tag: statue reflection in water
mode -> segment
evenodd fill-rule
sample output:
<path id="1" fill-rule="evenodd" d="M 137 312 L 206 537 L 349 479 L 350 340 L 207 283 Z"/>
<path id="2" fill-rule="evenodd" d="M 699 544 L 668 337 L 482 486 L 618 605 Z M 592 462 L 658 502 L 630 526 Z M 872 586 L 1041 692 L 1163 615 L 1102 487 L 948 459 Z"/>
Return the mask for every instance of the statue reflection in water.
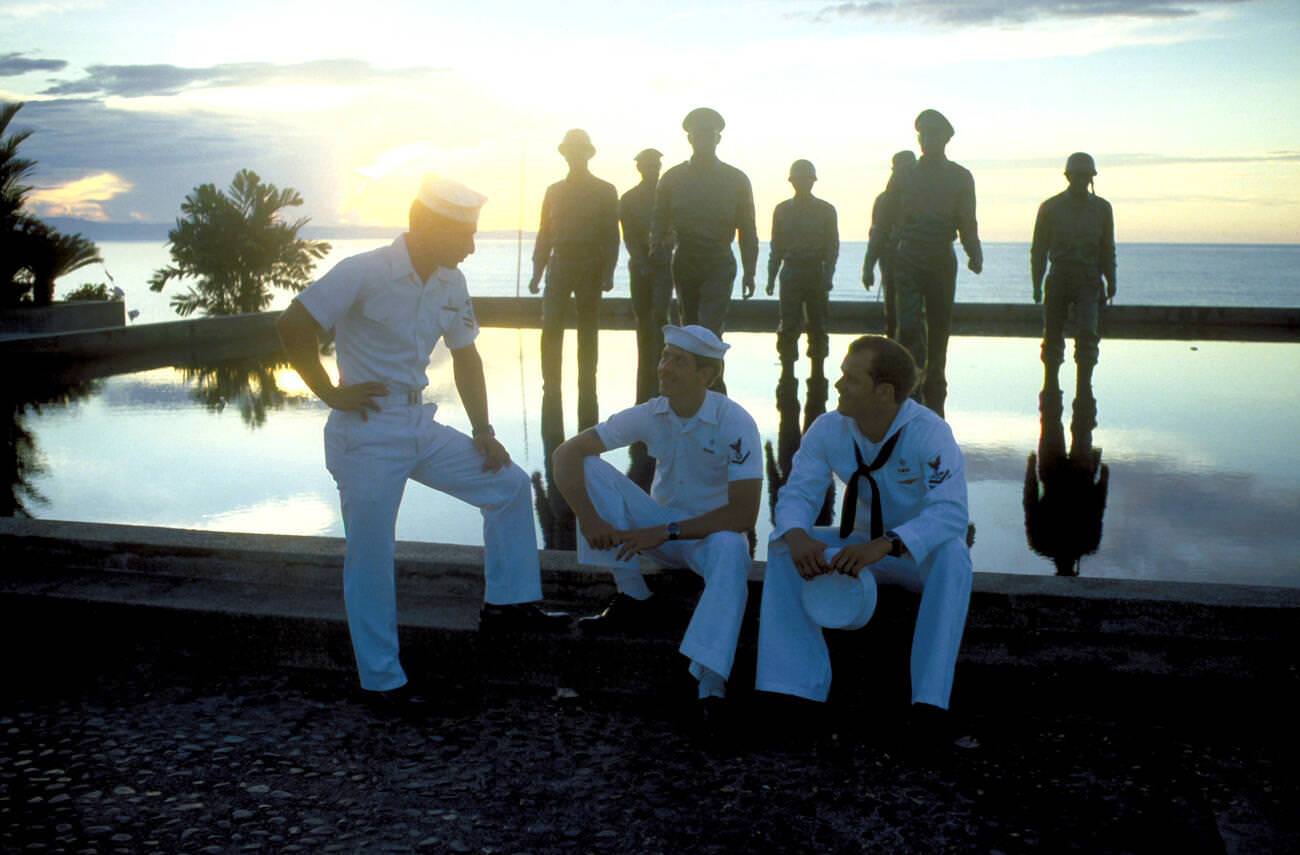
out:
<path id="1" fill-rule="evenodd" d="M 26 422 L 30 416 L 43 414 L 46 409 L 64 407 L 94 395 L 100 388 L 99 381 L 58 382 L 39 376 L 40 372 L 25 372 L 17 368 L 0 387 L 0 410 L 7 453 L 0 460 L 3 472 L 0 476 L 4 486 L 0 491 L 0 517 L 32 517 L 34 506 L 46 504 L 48 500 L 33 483 L 48 472 L 37 438 Z"/>
<path id="2" fill-rule="evenodd" d="M 789 363 L 785 364 L 776 389 L 776 401 L 779 418 L 777 447 L 775 453 L 769 440 L 765 445 L 766 468 L 768 485 L 769 513 L 774 514 L 779 490 L 785 483 L 792 468 L 794 455 L 798 451 L 803 434 L 817 417 L 826 412 L 828 393 L 828 382 L 824 374 L 824 359 L 812 359 L 812 372 L 806 382 L 807 388 L 806 402 L 802 409 L 802 422 L 797 380 Z M 817 526 L 830 525 L 834 515 L 834 485 L 828 488 L 826 499 L 816 521 Z"/>
<path id="3" fill-rule="evenodd" d="M 1039 395 L 1041 430 L 1037 452 L 1029 455 L 1025 475 L 1023 496 L 1026 536 L 1031 550 L 1053 560 L 1058 576 L 1078 576 L 1081 557 L 1096 552 L 1100 544 L 1108 487 L 1108 466 L 1101 462 L 1102 450 L 1092 446 L 1092 433 L 1096 425 L 1097 406 L 1090 387 L 1081 386 L 1073 403 L 1069 447 L 1067 451 L 1063 421 L 1062 391 L 1049 385 Z"/>

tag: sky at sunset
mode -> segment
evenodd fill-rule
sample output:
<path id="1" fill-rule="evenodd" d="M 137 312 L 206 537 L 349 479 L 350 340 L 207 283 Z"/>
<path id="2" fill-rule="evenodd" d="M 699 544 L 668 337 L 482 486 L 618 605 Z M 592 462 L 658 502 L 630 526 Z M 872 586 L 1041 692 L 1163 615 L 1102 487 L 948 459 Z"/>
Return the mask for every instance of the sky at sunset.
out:
<path id="1" fill-rule="evenodd" d="M 21 152 L 38 161 L 36 213 L 112 221 L 170 222 L 188 190 L 207 181 L 225 187 L 240 167 L 301 191 L 314 224 L 401 225 L 420 173 L 437 170 L 489 195 L 481 228 L 535 227 L 542 191 L 565 171 L 555 146 L 570 126 L 588 129 L 598 150 L 591 169 L 625 191 L 637 181 L 632 155 L 653 145 L 673 164 L 689 155 L 680 119 L 692 106 L 711 105 L 727 118 L 719 155 L 751 176 L 764 236 L 773 206 L 790 192 L 784 178 L 791 159 L 813 159 L 821 178 L 815 192 L 838 206 L 844 240 L 864 239 L 872 200 L 883 186 L 893 151 L 916 146 L 911 120 L 922 107 L 941 109 L 957 128 L 948 154 L 975 173 L 981 230 L 986 240 L 1027 241 L 1038 202 L 1063 188 L 1062 167 L 1071 150 L 1089 150 L 1098 161 L 1097 191 L 1114 203 L 1120 241 L 1300 242 L 1300 0 L 1000 0 L 661 2 L 651 4 L 498 2 L 90 2 L 86 0 L 0 0 L 0 100 L 27 102 L 14 126 L 36 130 Z"/>

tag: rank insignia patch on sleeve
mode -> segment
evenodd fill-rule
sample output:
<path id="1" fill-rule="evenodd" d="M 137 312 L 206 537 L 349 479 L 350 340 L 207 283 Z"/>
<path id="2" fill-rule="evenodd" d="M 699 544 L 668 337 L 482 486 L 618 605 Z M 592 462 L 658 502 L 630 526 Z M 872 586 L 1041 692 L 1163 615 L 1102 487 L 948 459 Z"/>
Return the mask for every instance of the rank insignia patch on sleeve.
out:
<path id="1" fill-rule="evenodd" d="M 950 469 L 943 467 L 941 455 L 937 455 L 926 463 L 931 471 L 928 480 L 929 487 L 933 488 L 943 483 L 950 477 L 951 473 Z"/>
<path id="2" fill-rule="evenodd" d="M 747 461 L 751 452 L 747 451 L 742 452 L 742 448 L 743 438 L 737 438 L 736 442 L 729 444 L 732 454 L 730 462 L 733 464 L 742 464 Z"/>

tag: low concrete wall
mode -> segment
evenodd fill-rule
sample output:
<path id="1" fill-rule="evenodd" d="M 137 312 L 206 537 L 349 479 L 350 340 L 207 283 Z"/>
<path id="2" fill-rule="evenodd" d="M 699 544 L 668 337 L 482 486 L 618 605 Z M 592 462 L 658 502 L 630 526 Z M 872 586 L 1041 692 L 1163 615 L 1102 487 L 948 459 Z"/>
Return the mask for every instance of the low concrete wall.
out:
<path id="1" fill-rule="evenodd" d="M 280 350 L 274 327 L 278 311 L 58 334 L 36 335 L 0 339 L 0 359 L 34 361 L 51 371 L 67 370 L 81 378 L 216 359 L 274 354 Z M 1210 307 L 1119 306 L 1105 310 L 1102 335 L 1109 338 L 1300 342 L 1300 309 L 1265 309 Z M 958 304 L 954 310 L 953 335 L 1038 337 L 1041 333 L 1040 309 L 1036 306 L 1011 304 Z M 537 298 L 482 298 L 474 301 L 481 324 L 488 327 L 537 328 L 541 320 L 541 301 Z M 830 323 L 831 332 L 853 334 L 883 329 L 882 307 L 877 303 L 833 302 Z M 778 322 L 778 306 L 774 300 L 734 301 L 728 319 L 728 330 L 743 332 L 774 332 Z M 602 300 L 601 319 L 603 329 L 634 329 L 635 323 L 630 300 L 623 297 Z"/>
<path id="2" fill-rule="evenodd" d="M 47 306 L 24 306 L 0 309 L 0 336 L 23 336 L 125 326 L 126 320 L 125 305 L 121 300 L 103 301 L 84 301 L 57 302 Z"/>
<path id="3" fill-rule="evenodd" d="M 221 317 L 201 318 L 117 328 L 0 339 L 0 361 L 36 363 L 48 376 L 71 380 L 82 380 L 167 366 L 202 363 L 217 360 L 272 355 L 281 350 L 275 327 L 279 312 L 265 312 Z"/>
<path id="4" fill-rule="evenodd" d="M 1135 306 L 1108 306 L 1102 312 L 1102 335 L 1109 338 L 1136 339 L 1275 341 L 1282 342 L 1300 341 L 1300 309 L 1235 307 Z M 1030 304 L 959 303 L 954 306 L 952 329 L 953 335 L 1039 337 L 1042 333 L 1041 307 Z M 483 326 L 535 328 L 541 324 L 541 301 L 537 298 L 476 298 L 474 307 Z M 829 330 L 834 333 L 857 334 L 884 330 L 883 306 L 878 302 L 831 301 L 828 319 Z M 739 332 L 775 332 L 779 321 L 779 304 L 773 299 L 755 299 L 747 301 L 733 300 L 727 318 L 727 330 Z M 601 305 L 602 329 L 635 329 L 635 318 L 629 298 L 605 298 Z M 569 313 L 570 328 L 576 321 L 574 312 Z"/>
<path id="5" fill-rule="evenodd" d="M 1257 703 L 1290 703 L 1300 665 L 1300 589 L 977 573 L 961 659 L 958 693 L 972 704 L 994 705 L 1043 690 L 1081 704 L 1099 693 L 1203 691 L 1207 685 Z M 341 599 L 342 539 L 219 533 L 143 527 L 10 519 L 0 521 L 0 548 L 7 558 L 0 579 L 0 609 L 4 620 L 28 619 L 43 636 L 77 631 L 67 620 L 100 616 L 109 626 L 167 633 L 168 644 L 212 645 L 279 662 L 351 670 Z M 635 639 L 542 638 L 500 648 L 480 648 L 473 639 L 482 592 L 481 548 L 401 542 L 396 555 L 404 650 L 430 670 L 449 669 L 461 680 L 479 678 L 519 684 L 657 692 L 681 679 L 676 644 L 699 587 L 693 573 L 650 572 L 650 584 L 671 603 L 676 618 L 661 634 Z M 886 587 L 873 623 L 857 633 L 829 633 L 838 675 L 837 696 L 868 704 L 881 683 L 906 687 L 907 654 L 917 598 Z M 594 611 L 612 592 L 608 574 L 580 569 L 572 553 L 543 552 L 543 584 L 550 602 L 582 612 Z M 756 563 L 733 685 L 751 686 L 763 563 Z"/>

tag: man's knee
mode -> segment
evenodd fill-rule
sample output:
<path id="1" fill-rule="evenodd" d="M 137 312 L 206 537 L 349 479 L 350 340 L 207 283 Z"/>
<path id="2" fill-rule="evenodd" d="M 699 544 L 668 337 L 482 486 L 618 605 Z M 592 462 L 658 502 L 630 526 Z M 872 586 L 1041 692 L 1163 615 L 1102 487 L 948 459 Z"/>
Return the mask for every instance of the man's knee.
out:
<path id="1" fill-rule="evenodd" d="M 724 575 L 728 583 L 744 585 L 747 581 L 751 563 L 748 539 L 743 533 L 732 531 L 719 531 L 708 535 L 704 540 L 702 546 L 711 565 L 710 581 Z"/>
<path id="2" fill-rule="evenodd" d="M 960 584 L 969 586 L 972 580 L 973 570 L 969 549 L 961 539 L 952 539 L 935 548 L 928 558 L 929 570 L 926 580 L 926 585 L 936 581 L 942 584 Z"/>

